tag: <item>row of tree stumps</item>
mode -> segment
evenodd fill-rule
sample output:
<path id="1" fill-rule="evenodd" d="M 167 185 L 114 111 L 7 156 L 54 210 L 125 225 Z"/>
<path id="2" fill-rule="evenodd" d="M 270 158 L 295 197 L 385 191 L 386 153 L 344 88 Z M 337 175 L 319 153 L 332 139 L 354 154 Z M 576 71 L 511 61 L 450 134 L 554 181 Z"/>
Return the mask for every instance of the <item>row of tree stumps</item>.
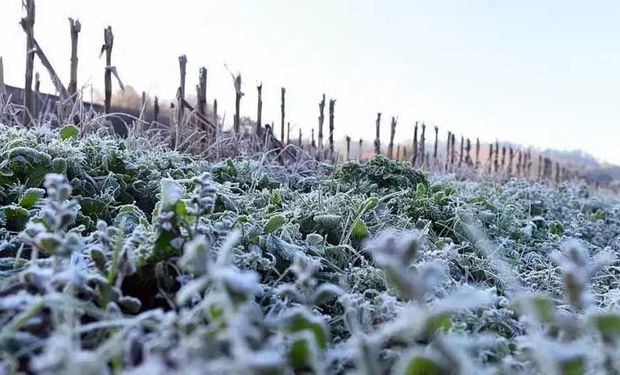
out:
<path id="1" fill-rule="evenodd" d="M 540 156 L 534 161 L 530 150 L 525 150 L 509 145 L 500 145 L 497 141 L 488 145 L 488 157 L 483 161 L 481 144 L 478 138 L 474 142 L 460 135 L 458 148 L 456 134 L 448 131 L 444 152 L 440 153 L 439 128 L 434 126 L 434 144 L 432 150 L 427 150 L 427 127 L 425 123 L 414 123 L 412 148 L 394 143 L 399 118 L 392 116 L 390 124 L 390 132 L 386 155 L 389 159 L 410 160 L 414 167 L 451 172 L 467 169 L 476 170 L 495 175 L 544 179 L 558 182 L 576 177 L 572 171 L 547 157 Z M 334 143 L 335 99 L 327 99 L 324 93 L 319 103 L 318 140 L 313 127 L 309 144 L 304 144 L 301 128 L 296 142 L 291 142 L 291 122 L 286 120 L 286 89 L 282 87 L 280 93 L 280 139 L 274 135 L 274 124 L 263 124 L 262 82 L 257 85 L 258 102 L 255 126 L 249 129 L 242 129 L 241 119 L 242 81 L 241 74 L 231 74 L 233 79 L 235 101 L 232 134 L 240 138 L 250 135 L 259 149 L 285 149 L 292 143 L 301 148 L 306 148 L 317 160 L 335 162 L 340 159 Z M 32 115 L 38 111 L 35 99 L 39 91 L 40 82 L 38 73 L 34 75 L 34 61 L 36 55 L 47 71 L 60 97 L 59 110 L 66 115 L 79 97 L 77 82 L 78 56 L 78 39 L 82 24 L 77 20 L 69 19 L 71 42 L 70 75 L 69 85 L 65 87 L 35 37 L 34 30 L 36 9 L 34 0 L 24 0 L 25 15 L 20 23 L 26 36 L 26 61 L 23 124 L 29 126 L 32 122 Z M 207 111 L 207 70 L 205 66 L 199 69 L 195 107 L 186 100 L 186 73 L 187 57 L 183 54 L 179 59 L 180 81 L 176 96 L 176 101 L 171 103 L 170 146 L 176 149 L 179 145 L 180 127 L 191 121 L 197 124 L 204 134 L 201 139 L 204 145 L 216 139 L 221 130 L 217 109 L 217 99 L 213 100 L 211 117 Z M 111 26 L 104 29 L 104 42 L 101 49 L 100 57 L 105 56 L 104 83 L 104 113 L 110 113 L 112 98 L 112 76 L 116 78 L 122 90 L 123 85 L 112 62 L 114 38 Z M 374 142 L 374 154 L 381 154 L 381 113 L 378 113 L 375 121 L 376 135 Z M 347 135 L 344 160 L 352 160 L 351 147 L 352 139 Z M 155 96 L 153 106 L 153 118 L 157 123 L 159 115 L 159 100 Z M 364 159 L 363 139 L 359 139 L 357 159 Z M 146 94 L 142 92 L 142 113 L 146 105 Z M 0 59 L 0 89 L 3 89 L 2 68 Z M 327 105 L 327 146 L 324 141 Z M 288 153 L 294 159 L 295 153 Z M 33 96 L 33 79 L 35 92 Z"/>
<path id="2" fill-rule="evenodd" d="M 497 141 L 488 145 L 488 157 L 483 160 L 480 138 L 476 138 L 475 142 L 461 135 L 457 146 L 457 135 L 449 130 L 445 142 L 445 151 L 440 153 L 439 127 L 433 126 L 434 140 L 432 150 L 427 150 L 427 127 L 425 123 L 415 122 L 413 130 L 413 139 L 410 158 L 408 154 L 408 148 L 400 145 L 395 146 L 394 141 L 397 124 L 397 117 L 392 117 L 390 125 L 390 133 L 386 156 L 391 159 L 402 160 L 409 160 L 414 167 L 437 171 L 453 172 L 460 171 L 477 171 L 502 177 L 518 177 L 558 182 L 579 178 L 575 172 L 548 157 L 538 154 L 537 163 L 533 161 L 531 149 L 522 149 L 511 145 L 501 144 Z M 375 135 L 373 154 L 381 154 L 381 113 L 377 113 L 375 124 Z M 351 160 L 351 138 L 346 135 L 346 155 L 345 160 Z M 363 139 L 359 139 L 357 160 L 364 159 Z"/>

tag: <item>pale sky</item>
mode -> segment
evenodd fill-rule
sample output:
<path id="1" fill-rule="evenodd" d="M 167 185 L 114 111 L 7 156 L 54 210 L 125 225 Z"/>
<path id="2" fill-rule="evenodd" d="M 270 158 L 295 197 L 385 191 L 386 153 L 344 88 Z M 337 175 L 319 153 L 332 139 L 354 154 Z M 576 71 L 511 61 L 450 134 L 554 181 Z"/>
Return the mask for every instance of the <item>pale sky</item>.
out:
<path id="1" fill-rule="evenodd" d="M 318 103 L 323 92 L 336 100 L 336 138 L 345 137 L 373 139 L 376 111 L 384 115 L 383 142 L 388 141 L 389 116 L 398 115 L 397 139 L 411 138 L 414 120 L 440 126 L 443 138 L 448 130 L 485 141 L 497 139 L 555 149 L 582 149 L 603 160 L 620 164 L 620 3 L 616 1 L 534 0 L 437 0 L 433 1 L 309 0 L 164 1 L 152 0 L 38 0 L 35 36 L 67 85 L 68 81 L 70 49 L 68 17 L 79 18 L 82 24 L 79 46 L 79 85 L 90 82 L 98 89 L 102 88 L 104 62 L 98 58 L 105 26 L 112 25 L 115 36 L 113 60 L 124 82 L 143 92 L 173 98 L 178 84 L 178 56 L 185 53 L 188 58 L 187 90 L 193 93 L 200 65 L 208 67 L 208 102 L 216 98 L 229 124 L 234 110 L 234 87 L 224 64 L 243 77 L 242 115 L 256 117 L 256 82 L 263 81 L 264 121 L 279 123 L 279 87 L 287 87 L 287 119 L 301 127 L 307 136 L 317 123 Z M 22 15 L 21 0 L 0 0 L 0 56 L 4 56 L 5 82 L 12 85 L 23 86 L 25 37 L 18 23 Z M 39 64 L 36 69 L 41 72 L 43 90 L 52 86 Z"/>

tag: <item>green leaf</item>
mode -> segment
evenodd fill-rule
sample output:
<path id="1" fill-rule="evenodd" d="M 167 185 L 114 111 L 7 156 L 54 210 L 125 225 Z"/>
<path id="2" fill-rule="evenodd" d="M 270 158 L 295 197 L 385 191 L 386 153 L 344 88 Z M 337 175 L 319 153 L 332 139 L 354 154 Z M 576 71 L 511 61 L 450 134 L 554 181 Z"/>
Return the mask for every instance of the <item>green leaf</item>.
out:
<path id="1" fill-rule="evenodd" d="M 328 346 L 328 333 L 323 321 L 320 317 L 313 316 L 308 312 L 299 308 L 288 318 L 288 332 L 293 333 L 300 332 L 306 330 L 311 332 L 319 348 L 324 349 Z"/>
<path id="2" fill-rule="evenodd" d="M 354 223 L 352 227 L 351 234 L 351 238 L 357 241 L 360 241 L 368 237 L 369 233 L 367 226 L 363 220 L 359 219 L 357 219 Z"/>
<path id="3" fill-rule="evenodd" d="M 426 356 L 420 355 L 415 355 L 407 360 L 403 370 L 403 375 L 440 375 L 445 373 L 441 365 L 434 360 Z"/>
<path id="4" fill-rule="evenodd" d="M 73 139 L 77 139 L 79 136 L 79 130 L 76 126 L 69 124 L 63 127 L 60 131 L 59 135 L 61 140 Z"/>
<path id="5" fill-rule="evenodd" d="M 362 207 L 360 211 L 360 215 L 372 210 L 377 207 L 378 203 L 378 199 L 374 197 L 371 197 L 366 200 L 362 205 Z"/>
<path id="6" fill-rule="evenodd" d="M 290 350 L 289 355 L 289 359 L 293 368 L 299 371 L 307 370 L 312 368 L 314 363 L 317 359 L 315 354 L 313 350 L 313 344 L 308 336 L 301 335 L 293 341 Z"/>
<path id="7" fill-rule="evenodd" d="M 10 206 L 5 206 L 0 209 L 3 215 L 6 224 L 6 228 L 13 231 L 19 231 L 23 230 L 29 219 L 29 211 L 21 206 L 15 205 L 8 205 Z"/>
<path id="8" fill-rule="evenodd" d="M 28 188 L 24 193 L 20 199 L 18 205 L 26 209 L 29 209 L 35 206 L 41 198 L 43 198 L 45 191 L 44 189 L 34 188 Z"/>
<path id="9" fill-rule="evenodd" d="M 620 337 L 620 315 L 611 313 L 603 313 L 595 316 L 593 320 L 596 328 L 606 341 L 609 341 Z"/>
<path id="10" fill-rule="evenodd" d="M 560 235 L 564 233 L 564 228 L 562 224 L 558 221 L 554 221 L 549 224 L 549 229 L 551 234 L 556 235 Z"/>
<path id="11" fill-rule="evenodd" d="M 283 224 L 284 224 L 286 220 L 284 216 L 282 215 L 273 215 L 268 221 L 265 225 L 262 231 L 266 234 L 271 233 L 281 228 Z"/>
<path id="12" fill-rule="evenodd" d="M 441 331 L 448 331 L 452 326 L 452 321 L 450 315 L 447 313 L 440 313 L 433 315 L 429 316 L 424 323 L 422 334 L 423 338 L 431 338 L 436 332 Z"/>

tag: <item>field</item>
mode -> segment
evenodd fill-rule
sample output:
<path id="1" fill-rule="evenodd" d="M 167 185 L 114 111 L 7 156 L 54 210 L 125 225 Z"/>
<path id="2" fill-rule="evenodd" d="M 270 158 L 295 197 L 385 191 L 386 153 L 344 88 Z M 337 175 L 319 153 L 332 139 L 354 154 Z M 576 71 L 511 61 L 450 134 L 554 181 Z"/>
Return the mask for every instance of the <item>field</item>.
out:
<path id="1" fill-rule="evenodd" d="M 615 254 L 620 246 L 620 208 L 616 197 L 591 192 L 585 185 L 565 184 L 555 187 L 514 179 L 504 183 L 476 180 L 460 181 L 450 175 L 421 173 L 405 163 L 378 156 L 364 163 L 277 165 L 266 154 L 209 162 L 165 149 L 138 137 L 120 139 L 103 133 L 84 135 L 71 125 L 58 130 L 1 126 L 0 131 L 0 221 L 0 373 L 117 374 L 209 373 L 282 374 L 296 373 L 495 374 L 537 373 L 556 374 L 614 373 L 620 371 L 619 269 Z"/>

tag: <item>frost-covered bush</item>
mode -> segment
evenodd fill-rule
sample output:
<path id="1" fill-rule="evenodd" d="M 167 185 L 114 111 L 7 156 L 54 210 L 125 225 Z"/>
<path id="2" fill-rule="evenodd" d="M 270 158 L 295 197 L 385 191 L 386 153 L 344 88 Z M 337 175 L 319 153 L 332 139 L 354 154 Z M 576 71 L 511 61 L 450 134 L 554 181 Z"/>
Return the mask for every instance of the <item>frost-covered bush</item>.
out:
<path id="1" fill-rule="evenodd" d="M 250 374 L 331 373 L 400 374 L 542 373 L 561 374 L 612 373 L 620 371 L 619 271 L 615 254 L 620 246 L 620 206 L 615 198 L 590 193 L 582 186 L 551 187 L 514 179 L 501 185 L 479 181 L 456 181 L 447 176 L 429 176 L 381 157 L 362 164 L 354 162 L 331 168 L 281 167 L 264 158 L 241 157 L 212 164 L 131 138 L 122 140 L 103 135 L 83 135 L 38 128 L 29 131 L 0 126 L 0 298 L 0 372 L 118 374 L 168 373 L 246 373 Z"/>

